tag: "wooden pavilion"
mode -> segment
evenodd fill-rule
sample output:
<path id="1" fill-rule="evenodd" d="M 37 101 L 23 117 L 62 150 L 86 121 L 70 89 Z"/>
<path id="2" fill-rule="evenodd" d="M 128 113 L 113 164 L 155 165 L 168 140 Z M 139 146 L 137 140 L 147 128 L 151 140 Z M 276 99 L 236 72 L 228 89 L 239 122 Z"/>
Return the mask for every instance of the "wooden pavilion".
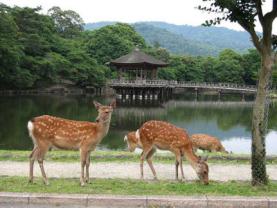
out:
<path id="1" fill-rule="evenodd" d="M 111 87 L 116 91 L 117 96 L 125 102 L 125 100 L 134 99 L 154 99 L 163 98 L 167 95 L 172 92 L 172 89 L 167 86 L 162 80 L 158 80 L 158 68 L 167 66 L 167 63 L 157 59 L 143 52 L 142 52 L 137 48 L 128 54 L 111 61 L 110 65 L 114 67 L 118 70 L 118 75 L 117 80 L 112 80 L 109 85 Z"/>
<path id="2" fill-rule="evenodd" d="M 168 65 L 166 63 L 151 56 L 141 51 L 137 48 L 132 51 L 132 52 L 128 54 L 111 61 L 110 64 L 111 66 L 115 66 L 118 71 L 118 79 L 120 80 L 123 78 L 123 74 L 127 75 L 128 79 L 135 80 L 156 80 L 157 78 L 158 71 L 158 67 L 164 67 Z"/>

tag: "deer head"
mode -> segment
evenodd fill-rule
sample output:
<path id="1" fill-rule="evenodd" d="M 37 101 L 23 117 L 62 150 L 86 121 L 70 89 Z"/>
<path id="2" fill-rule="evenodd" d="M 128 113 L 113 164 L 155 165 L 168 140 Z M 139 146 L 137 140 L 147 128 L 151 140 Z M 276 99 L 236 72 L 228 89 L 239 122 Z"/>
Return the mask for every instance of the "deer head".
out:
<path id="1" fill-rule="evenodd" d="M 130 152 L 134 152 L 136 148 L 137 146 L 138 148 L 138 139 L 137 139 L 135 134 L 137 133 L 134 132 L 129 132 L 126 136 L 125 134 L 124 141 L 127 142 L 128 148 L 128 149 Z"/>
<path id="2" fill-rule="evenodd" d="M 209 168 L 206 162 L 207 161 L 207 157 L 203 158 L 199 157 L 199 159 L 197 163 L 197 169 L 196 171 L 199 178 L 201 182 L 202 182 L 206 185 L 210 184 L 209 183 Z"/>
<path id="3" fill-rule="evenodd" d="M 229 154 L 228 150 L 227 152 L 225 148 L 221 145 L 221 147 L 220 151 L 224 153 Z"/>
<path id="4" fill-rule="evenodd" d="M 105 106 L 95 101 L 93 102 L 98 112 L 98 117 L 96 118 L 96 122 L 106 124 L 104 123 L 108 123 L 110 122 L 112 113 L 116 106 L 116 100 L 113 100 L 109 106 Z"/>

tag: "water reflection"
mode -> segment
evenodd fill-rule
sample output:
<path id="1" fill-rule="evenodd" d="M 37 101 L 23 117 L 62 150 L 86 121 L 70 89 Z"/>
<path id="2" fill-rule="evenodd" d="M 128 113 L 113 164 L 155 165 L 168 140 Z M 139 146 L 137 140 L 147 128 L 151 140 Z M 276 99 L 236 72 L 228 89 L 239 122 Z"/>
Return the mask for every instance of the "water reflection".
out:
<path id="1" fill-rule="evenodd" d="M 251 137 L 234 137 L 227 140 L 225 140 L 222 142 L 227 151 L 231 151 L 235 153 L 246 153 L 251 152 Z M 268 155 L 272 155 L 277 153 L 277 131 L 271 131 L 267 134 L 266 139 L 267 156 Z"/>
<path id="2" fill-rule="evenodd" d="M 119 102 L 115 111 L 112 117 L 111 127 L 109 133 L 101 143 L 100 148 L 111 149 L 125 149 L 125 145 L 123 141 L 123 137 L 128 131 L 135 130 L 144 122 L 152 119 L 165 120 L 187 129 L 190 134 L 197 133 L 205 133 L 213 135 L 221 139 L 228 150 L 237 153 L 250 153 L 251 123 L 251 118 L 253 102 L 251 98 L 246 98 L 246 101 L 242 102 L 240 96 L 222 96 L 220 101 L 214 96 L 204 96 L 198 95 L 198 101 L 195 101 L 193 97 L 189 95 L 185 97 L 178 95 L 171 100 L 163 103 L 156 101 L 153 104 L 142 101 L 133 101 L 138 103 Z M 82 96 L 65 97 L 53 96 L 20 96 L 18 97 L 0 97 L 0 110 L 1 114 L 0 121 L 1 128 L 0 133 L 0 149 L 32 149 L 32 142 L 28 135 L 26 125 L 28 120 L 35 116 L 46 114 L 58 116 L 70 119 L 93 121 L 97 114 L 91 101 L 95 99 L 103 103 L 109 103 L 111 100 L 99 97 L 94 98 Z M 277 130 L 277 113 L 276 102 L 272 102 L 270 110 L 269 128 L 273 130 L 267 135 L 267 151 L 271 154 L 277 154 L 276 138 Z"/>

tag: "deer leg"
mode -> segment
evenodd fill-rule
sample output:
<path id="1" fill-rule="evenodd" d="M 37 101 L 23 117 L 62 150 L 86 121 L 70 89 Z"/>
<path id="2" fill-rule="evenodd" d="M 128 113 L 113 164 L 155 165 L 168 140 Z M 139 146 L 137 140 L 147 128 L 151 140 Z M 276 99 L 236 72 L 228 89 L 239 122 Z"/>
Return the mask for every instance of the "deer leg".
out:
<path id="1" fill-rule="evenodd" d="M 86 161 L 86 175 L 85 179 L 86 183 L 89 183 L 89 173 L 90 159 L 90 150 L 87 154 Z"/>
<path id="2" fill-rule="evenodd" d="M 86 164 L 87 154 L 89 152 L 83 149 L 81 149 L 80 152 L 81 169 L 80 184 L 82 186 L 86 185 L 85 184 L 84 175 L 84 169 Z"/>
<path id="3" fill-rule="evenodd" d="M 43 163 L 45 154 L 46 154 L 47 150 L 46 148 L 45 150 L 41 148 L 37 149 L 39 150 L 38 155 L 38 161 L 41 171 L 43 179 L 45 185 L 49 185 L 49 183 L 45 172 Z"/>
<path id="4" fill-rule="evenodd" d="M 142 153 L 140 159 L 140 165 L 141 179 L 143 179 L 144 178 L 143 167 L 144 160 L 147 155 L 151 150 L 151 146 L 150 148 L 145 148 Z"/>
<path id="5" fill-rule="evenodd" d="M 29 182 L 32 183 L 33 183 L 33 171 L 34 163 L 37 158 L 38 150 L 37 152 L 38 148 L 37 147 L 33 147 L 35 148 L 32 150 L 32 152 L 29 157 L 30 158 L 30 162 L 29 177 Z"/>
<path id="6" fill-rule="evenodd" d="M 152 148 L 150 152 L 147 154 L 146 158 L 149 166 L 153 174 L 155 180 L 157 180 L 157 177 L 156 172 L 153 166 L 152 162 L 152 158 L 153 154 L 157 151 L 156 150 L 155 148 Z"/>
<path id="7" fill-rule="evenodd" d="M 182 181 L 183 180 L 185 180 L 183 169 L 182 162 L 182 157 L 180 151 L 176 151 L 175 154 L 176 158 L 176 162 L 177 160 L 180 166 L 181 172 Z"/>
<path id="8" fill-rule="evenodd" d="M 38 161 L 41 171 L 43 179 L 45 185 L 49 185 L 49 183 L 45 172 L 43 163 L 43 159 L 39 159 Z"/>
<path id="9" fill-rule="evenodd" d="M 175 179 L 178 180 L 178 169 L 179 163 L 176 159 L 175 164 Z"/>

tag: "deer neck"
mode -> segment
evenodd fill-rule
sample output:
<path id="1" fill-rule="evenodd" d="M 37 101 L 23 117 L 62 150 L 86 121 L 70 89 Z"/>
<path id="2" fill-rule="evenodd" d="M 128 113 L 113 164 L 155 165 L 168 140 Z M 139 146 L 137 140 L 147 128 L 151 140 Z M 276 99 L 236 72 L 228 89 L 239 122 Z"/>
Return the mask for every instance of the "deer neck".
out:
<path id="1" fill-rule="evenodd" d="M 198 156 L 195 155 L 193 151 L 188 151 L 190 152 L 184 151 L 184 153 L 187 159 L 193 168 L 194 170 L 198 171 L 199 167 L 199 160 Z"/>
<path id="2" fill-rule="evenodd" d="M 98 128 L 98 132 L 99 140 L 103 140 L 101 139 L 106 136 L 109 130 L 110 124 L 110 120 L 112 119 L 109 119 L 105 121 L 98 121 L 97 124 Z"/>

